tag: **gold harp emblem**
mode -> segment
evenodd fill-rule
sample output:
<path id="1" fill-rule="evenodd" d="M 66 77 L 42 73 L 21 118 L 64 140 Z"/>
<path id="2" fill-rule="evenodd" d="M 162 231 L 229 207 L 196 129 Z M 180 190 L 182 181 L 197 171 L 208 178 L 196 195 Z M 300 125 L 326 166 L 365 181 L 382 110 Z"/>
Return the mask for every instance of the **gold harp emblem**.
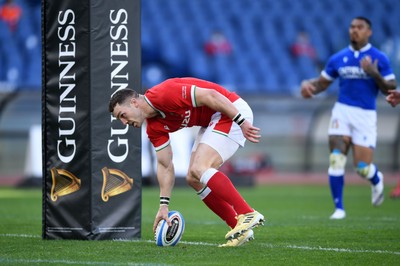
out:
<path id="1" fill-rule="evenodd" d="M 103 201 L 106 202 L 109 200 L 109 197 L 115 196 L 125 192 L 131 189 L 133 183 L 133 179 L 128 176 L 123 172 L 117 169 L 108 169 L 107 167 L 103 167 L 105 168 L 102 168 L 103 178 L 103 184 L 102 188 L 101 195 Z"/>
<path id="2" fill-rule="evenodd" d="M 64 196 L 70 194 L 79 190 L 81 186 L 81 180 L 75 176 L 75 175 L 68 171 L 63 169 L 59 169 L 53 168 L 51 170 L 52 180 L 51 197 L 52 201 L 56 201 L 59 197 Z"/>

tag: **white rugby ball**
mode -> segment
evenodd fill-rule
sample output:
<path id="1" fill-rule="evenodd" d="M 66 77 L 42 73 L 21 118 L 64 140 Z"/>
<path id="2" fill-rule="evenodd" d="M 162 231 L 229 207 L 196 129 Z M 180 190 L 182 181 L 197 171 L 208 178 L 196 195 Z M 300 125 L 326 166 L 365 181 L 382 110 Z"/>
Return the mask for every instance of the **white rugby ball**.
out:
<path id="1" fill-rule="evenodd" d="M 172 225 L 168 226 L 167 222 L 165 220 L 161 220 L 157 225 L 155 235 L 155 239 L 157 246 L 175 246 L 180 240 L 184 232 L 185 224 L 183 216 L 177 211 L 169 211 L 168 216 L 171 221 Z"/>

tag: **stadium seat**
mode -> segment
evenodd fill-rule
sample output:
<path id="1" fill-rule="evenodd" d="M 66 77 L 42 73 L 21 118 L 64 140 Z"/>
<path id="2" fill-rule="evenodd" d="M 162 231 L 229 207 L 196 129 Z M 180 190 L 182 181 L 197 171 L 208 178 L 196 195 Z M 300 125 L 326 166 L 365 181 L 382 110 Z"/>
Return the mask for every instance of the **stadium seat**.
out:
<path id="1" fill-rule="evenodd" d="M 142 65 L 153 64 L 163 65 L 168 76 L 175 75 L 192 75 L 227 82 L 239 82 L 248 84 L 255 88 L 249 90 L 256 92 L 255 87 L 262 87 L 261 92 L 276 93 L 276 83 L 280 86 L 291 86 L 306 76 L 316 72 L 304 62 L 292 63 L 288 57 L 288 48 L 299 30 L 306 30 L 310 35 L 321 62 L 325 62 L 330 55 L 348 44 L 348 24 L 353 16 L 364 15 L 369 16 L 373 24 L 373 35 L 370 41 L 377 47 L 391 35 L 397 33 L 400 22 L 400 6 L 396 0 L 365 0 L 361 1 L 343 0 L 326 0 L 322 1 L 306 0 L 293 1 L 289 0 L 264 0 L 260 1 L 242 0 L 215 0 L 211 1 L 197 0 L 148 0 L 141 1 L 142 17 Z M 40 0 L 15 0 L 23 9 L 24 15 L 21 20 L 17 34 L 13 36 L 0 25 L 0 82 L 9 81 L 18 84 L 38 84 L 38 66 L 40 50 L 32 46 L 32 35 L 41 40 L 41 19 Z M 235 58 L 230 63 L 214 62 L 205 57 L 201 57 L 203 43 L 215 29 L 223 31 L 231 42 Z"/>

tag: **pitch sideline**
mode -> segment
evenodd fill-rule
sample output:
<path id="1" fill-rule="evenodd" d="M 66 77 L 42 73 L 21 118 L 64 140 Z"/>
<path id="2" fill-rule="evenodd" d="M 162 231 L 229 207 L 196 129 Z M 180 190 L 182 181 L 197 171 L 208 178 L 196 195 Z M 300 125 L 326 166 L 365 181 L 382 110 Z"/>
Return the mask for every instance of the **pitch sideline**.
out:
<path id="1" fill-rule="evenodd" d="M 352 249 L 343 248 L 325 247 L 320 246 L 316 247 L 305 246 L 291 245 L 287 245 L 283 246 L 270 244 L 260 243 L 253 242 L 252 244 L 258 244 L 263 246 L 267 248 L 273 248 L 296 249 L 304 250 L 321 251 L 328 251 L 348 253 L 368 253 L 383 254 L 396 255 L 400 255 L 400 252 L 387 250 L 374 250 Z M 0 234 L 0 237 L 9 237 L 32 238 L 42 238 L 38 235 L 16 234 Z M 218 244 L 204 242 L 184 241 L 180 241 L 180 243 L 189 245 L 206 246 L 218 246 Z M 137 242 L 138 243 L 142 242 L 145 243 L 153 243 L 154 240 L 147 239 L 149 240 L 113 240 L 116 241 Z M 3 260 L 0 258 L 0 262 Z M 76 262 L 78 264 L 82 262 Z"/>

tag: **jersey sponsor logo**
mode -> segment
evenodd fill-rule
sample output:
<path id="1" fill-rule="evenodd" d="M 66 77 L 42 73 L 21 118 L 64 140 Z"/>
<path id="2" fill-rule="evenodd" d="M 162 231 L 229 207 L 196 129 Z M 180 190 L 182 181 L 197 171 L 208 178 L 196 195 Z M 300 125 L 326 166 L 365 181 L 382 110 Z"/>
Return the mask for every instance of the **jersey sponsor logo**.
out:
<path id="1" fill-rule="evenodd" d="M 186 93 L 187 89 L 186 91 L 187 87 L 188 86 L 184 85 L 182 87 L 182 98 L 185 99 L 187 98 L 187 91 Z"/>
<path id="2" fill-rule="evenodd" d="M 349 79 L 368 79 L 369 77 L 364 71 L 363 69 L 357 66 L 343 66 L 345 67 L 340 67 L 338 70 L 339 74 L 342 78 Z"/>
<path id="3" fill-rule="evenodd" d="M 185 115 L 180 128 L 182 128 L 187 127 L 190 121 L 191 112 L 190 110 L 186 110 L 185 113 Z"/>

